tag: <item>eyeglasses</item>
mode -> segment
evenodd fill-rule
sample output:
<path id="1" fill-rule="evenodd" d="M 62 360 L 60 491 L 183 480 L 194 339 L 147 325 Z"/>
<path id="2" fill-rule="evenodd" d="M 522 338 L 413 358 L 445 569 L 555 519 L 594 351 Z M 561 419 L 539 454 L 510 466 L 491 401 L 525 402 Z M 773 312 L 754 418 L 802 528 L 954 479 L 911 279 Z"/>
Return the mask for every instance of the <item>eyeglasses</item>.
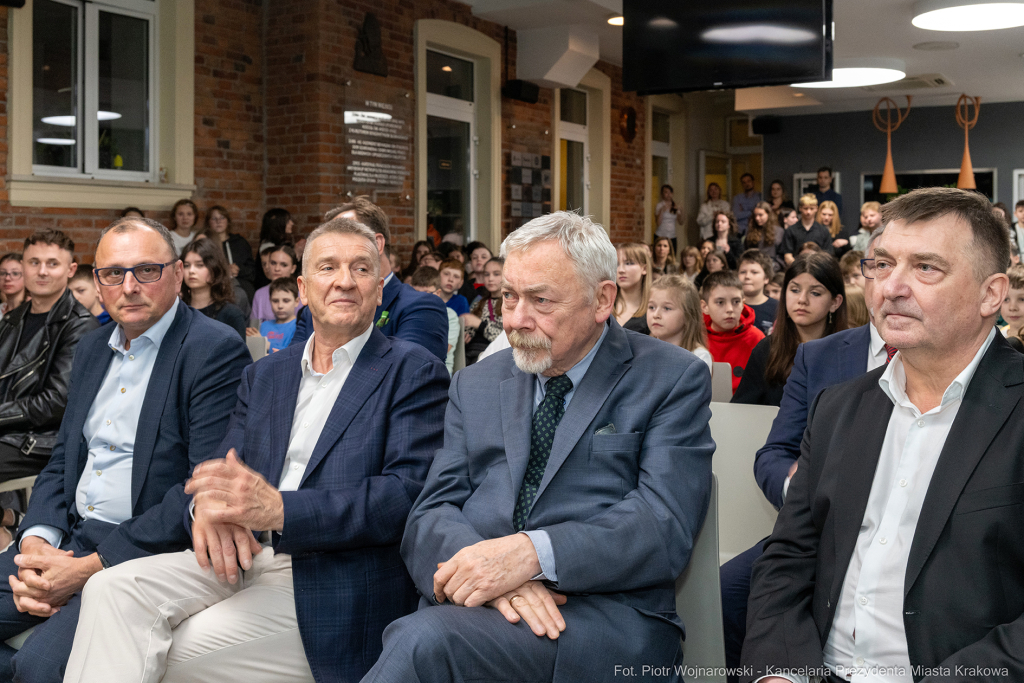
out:
<path id="1" fill-rule="evenodd" d="M 133 277 L 141 284 L 153 283 L 160 280 L 164 268 L 177 262 L 177 259 L 167 263 L 159 263 L 141 264 L 131 268 L 119 267 L 111 267 L 94 269 L 97 279 L 101 285 L 110 286 L 115 286 L 123 283 L 127 273 L 132 273 Z"/>
<path id="2" fill-rule="evenodd" d="M 7 271 L 0 271 L 0 279 L 8 279 L 6 278 L 14 279 L 18 279 L 23 277 L 23 272 Z"/>

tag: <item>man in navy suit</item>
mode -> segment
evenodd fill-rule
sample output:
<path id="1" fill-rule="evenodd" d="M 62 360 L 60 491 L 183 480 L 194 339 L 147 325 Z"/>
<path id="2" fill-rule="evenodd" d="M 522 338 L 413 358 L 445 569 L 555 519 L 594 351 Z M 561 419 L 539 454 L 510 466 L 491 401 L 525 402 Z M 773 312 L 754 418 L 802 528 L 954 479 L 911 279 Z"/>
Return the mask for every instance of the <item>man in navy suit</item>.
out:
<path id="1" fill-rule="evenodd" d="M 450 389 L 443 448 L 437 453 L 425 486 L 410 515 L 401 553 L 422 596 L 419 611 L 392 623 L 384 633 L 384 654 L 363 681 L 385 682 L 540 681 L 566 682 L 612 680 L 632 669 L 631 680 L 678 680 L 682 626 L 675 610 L 674 585 L 688 561 L 708 505 L 711 483 L 710 376 L 706 365 L 679 347 L 622 329 L 611 317 L 615 296 L 616 254 L 603 228 L 574 213 L 559 212 L 535 219 L 510 235 L 503 244 L 503 320 L 512 347 L 456 374 Z M 653 673 L 643 665 L 664 667 Z"/>
<path id="2" fill-rule="evenodd" d="M 449 378 L 445 365 L 417 344 L 386 338 L 372 323 L 382 286 L 375 235 L 362 224 L 340 217 L 319 227 L 309 236 L 299 285 L 302 298 L 312 311 L 314 333 L 304 346 L 292 346 L 254 364 L 244 373 L 228 433 L 220 449 L 228 458 L 202 464 L 184 490 L 194 496 L 194 510 L 182 520 L 192 530 L 195 552 L 172 553 L 138 560 L 98 574 L 87 587 L 66 681 L 121 681 L 356 681 L 379 656 L 384 626 L 415 608 L 415 591 L 398 550 L 409 509 L 422 488 L 434 451 L 442 445 L 442 422 Z M 235 558 L 245 571 L 238 575 Z"/>
<path id="3" fill-rule="evenodd" d="M 448 320 L 444 302 L 435 296 L 419 292 L 401 281 L 392 273 L 390 261 L 386 255 L 386 249 L 390 244 L 389 222 L 386 213 L 364 196 L 358 196 L 348 203 L 331 210 L 325 216 L 325 222 L 337 217 L 344 217 L 359 221 L 373 231 L 380 256 L 381 273 L 384 277 L 384 286 L 381 301 L 374 312 L 374 321 L 378 329 L 387 337 L 393 337 L 421 345 L 444 362 L 447 358 L 448 344 Z M 306 305 L 299 312 L 291 345 L 304 344 L 312 330 L 312 312 Z"/>
<path id="4" fill-rule="evenodd" d="M 79 616 L 81 590 L 89 577 L 104 568 L 156 553 L 188 547 L 189 537 L 179 522 L 186 508 L 185 481 L 194 465 L 212 456 L 226 429 L 241 373 L 252 357 L 232 329 L 191 309 L 176 298 L 184 274 L 169 233 L 161 224 L 141 218 L 124 218 L 103 230 L 96 252 L 94 274 L 104 305 L 116 323 L 83 336 L 76 349 L 68 401 L 51 459 L 36 481 L 28 511 L 19 531 L 18 545 L 0 555 L 0 571 L 11 576 L 0 597 L 0 641 L 37 626 L 16 656 L 10 647 L 0 644 L 0 680 L 61 681 Z"/>

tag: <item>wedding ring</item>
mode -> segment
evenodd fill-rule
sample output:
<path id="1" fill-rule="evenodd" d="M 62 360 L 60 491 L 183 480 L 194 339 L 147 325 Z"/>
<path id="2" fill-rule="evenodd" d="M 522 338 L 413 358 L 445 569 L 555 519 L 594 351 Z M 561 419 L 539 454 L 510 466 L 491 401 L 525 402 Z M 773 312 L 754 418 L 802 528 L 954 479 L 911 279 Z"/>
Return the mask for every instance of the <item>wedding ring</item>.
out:
<path id="1" fill-rule="evenodd" d="M 514 601 L 517 599 L 522 599 L 522 595 L 515 595 L 509 600 L 509 604 L 514 607 Z"/>

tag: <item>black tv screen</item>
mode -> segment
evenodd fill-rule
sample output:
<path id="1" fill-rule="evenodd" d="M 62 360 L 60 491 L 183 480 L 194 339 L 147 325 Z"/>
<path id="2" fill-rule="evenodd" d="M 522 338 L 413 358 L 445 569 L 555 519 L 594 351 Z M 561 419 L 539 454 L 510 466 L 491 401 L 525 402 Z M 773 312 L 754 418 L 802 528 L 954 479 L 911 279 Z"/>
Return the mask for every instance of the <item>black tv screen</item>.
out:
<path id="1" fill-rule="evenodd" d="M 832 75 L 832 0 L 624 0 L 623 53 L 623 90 L 649 94 L 787 84 L 830 80 Z"/>

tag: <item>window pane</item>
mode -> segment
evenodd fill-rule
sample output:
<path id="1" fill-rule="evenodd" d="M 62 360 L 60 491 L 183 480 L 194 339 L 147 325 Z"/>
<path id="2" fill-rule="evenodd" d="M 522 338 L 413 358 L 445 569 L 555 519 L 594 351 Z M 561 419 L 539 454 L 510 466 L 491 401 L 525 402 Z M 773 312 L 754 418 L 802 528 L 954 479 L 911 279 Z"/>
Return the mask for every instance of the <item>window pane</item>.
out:
<path id="1" fill-rule="evenodd" d="M 652 114 L 652 140 L 659 142 L 670 143 L 670 119 L 669 115 L 661 112 L 654 111 Z"/>
<path id="2" fill-rule="evenodd" d="M 150 163 L 149 96 L 150 92 L 149 73 L 149 26 L 147 20 L 100 11 L 99 22 L 98 165 L 100 169 L 149 172 Z"/>
<path id="3" fill-rule="evenodd" d="M 474 101 L 473 78 L 474 63 L 436 52 L 427 50 L 427 92 L 468 101 Z"/>
<path id="4" fill-rule="evenodd" d="M 587 115 L 586 111 L 587 103 L 587 97 L 585 92 L 568 89 L 561 89 L 560 93 L 560 117 L 561 121 L 583 125 L 587 125 Z"/>
<path id="5" fill-rule="evenodd" d="M 33 53 L 33 164 L 74 168 L 78 166 L 77 133 L 78 109 L 78 9 L 46 0 L 37 0 L 33 5 L 34 38 Z"/>
<path id="6" fill-rule="evenodd" d="M 427 116 L 427 163 L 428 167 L 427 180 L 428 221 L 442 238 L 449 233 L 455 233 L 463 236 L 462 244 L 469 243 L 471 217 L 470 210 L 470 124 L 433 116 Z"/>
<path id="7" fill-rule="evenodd" d="M 563 139 L 561 143 L 561 205 L 563 209 L 586 211 L 584 204 L 584 146 L 582 142 L 571 141 Z"/>

